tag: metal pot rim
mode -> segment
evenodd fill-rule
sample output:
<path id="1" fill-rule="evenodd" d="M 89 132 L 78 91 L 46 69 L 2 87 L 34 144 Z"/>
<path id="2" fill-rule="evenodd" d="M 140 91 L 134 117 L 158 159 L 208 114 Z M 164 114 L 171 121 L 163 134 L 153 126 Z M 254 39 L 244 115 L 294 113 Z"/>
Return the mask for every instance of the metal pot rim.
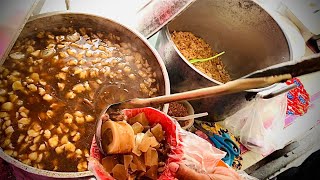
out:
<path id="1" fill-rule="evenodd" d="M 104 19 L 111 22 L 119 25 L 135 35 L 136 36 L 141 39 L 146 46 L 151 50 L 153 54 L 156 58 L 160 66 L 164 81 L 165 92 L 163 92 L 167 95 L 171 94 L 170 93 L 170 85 L 169 76 L 164 63 L 161 59 L 162 59 L 154 47 L 152 47 L 146 38 L 140 33 L 134 29 L 131 28 L 113 20 L 108 18 L 88 13 L 85 13 L 73 11 L 56 11 L 58 12 L 53 12 L 45 13 L 33 16 L 27 21 L 27 23 L 41 18 L 44 18 L 55 15 L 67 15 L 65 14 L 83 15 L 90 16 Z M 77 178 L 82 177 L 93 176 L 93 173 L 91 171 L 77 172 L 61 172 L 45 170 L 39 169 L 25 164 L 4 153 L 3 149 L 1 147 L 0 149 L 0 158 L 1 158 L 11 164 L 18 168 L 33 174 L 54 178 Z M 166 113 L 168 112 L 169 104 L 165 104 L 163 107 L 162 111 Z"/>
<path id="2" fill-rule="evenodd" d="M 93 176 L 92 172 L 88 171 L 80 172 L 59 172 L 46 170 L 42 170 L 28 165 L 24 164 L 16 159 L 4 153 L 4 152 L 1 147 L 0 150 L 0 157 L 4 160 L 12 165 L 13 165 L 18 168 L 28 172 L 34 174 L 42 176 L 50 177 L 55 178 L 76 178 L 80 177 Z"/>
<path id="3" fill-rule="evenodd" d="M 199 70 L 195 67 L 184 57 L 175 44 L 172 39 L 170 33 L 168 25 L 169 27 L 168 23 L 164 28 L 166 36 L 168 39 L 170 43 L 174 48 L 177 53 L 184 61 L 187 65 L 199 74 L 208 80 L 219 85 L 224 84 L 224 83 L 218 81 L 208 76 L 204 73 Z M 291 62 L 293 59 L 292 46 L 289 42 L 288 34 L 285 31 L 282 25 L 278 22 L 274 16 L 274 14 L 270 13 L 267 9 L 257 3 L 253 1 L 253 2 L 268 14 L 278 26 L 281 30 L 284 36 L 289 49 L 289 57 Z M 256 92 L 264 90 L 266 88 L 262 89 L 264 88 L 260 89 L 255 89 L 254 91 Z M 240 79 L 245 78 L 248 76 L 246 75 L 245 76 L 238 78 Z"/>
<path id="4" fill-rule="evenodd" d="M 186 64 L 195 71 L 208 80 L 217 84 L 217 85 L 221 85 L 225 83 L 223 83 L 218 81 L 210 77 L 204 73 L 202 72 L 194 66 L 184 57 L 175 44 L 172 40 L 171 37 L 168 26 L 169 25 L 165 26 L 165 33 L 168 39 L 169 39 L 169 43 L 173 46 L 176 52 L 180 57 L 182 59 L 183 59 Z M 255 93 L 270 89 L 278 85 L 276 84 L 274 84 L 267 87 L 255 89 L 246 90 L 246 92 L 255 92 Z M 291 51 L 291 47 L 288 43 L 290 59 L 293 59 L 291 58 L 292 54 Z M 247 75 L 246 75 L 238 79 L 248 78 L 247 77 L 251 74 Z M 286 35 L 285 36 L 287 43 L 288 41 L 288 40 Z M 285 34 L 284 32 L 283 33 Z"/>
<path id="5" fill-rule="evenodd" d="M 173 41 L 171 37 L 168 25 L 166 25 L 164 31 L 165 29 L 165 33 L 168 39 L 169 39 L 169 43 L 173 46 L 176 52 L 180 57 L 181 58 L 182 58 L 187 65 L 202 76 L 208 80 L 215 83 L 219 85 L 223 84 L 225 84 L 214 79 L 209 77 L 209 76 L 202 72 L 190 63 L 182 54 Z"/>

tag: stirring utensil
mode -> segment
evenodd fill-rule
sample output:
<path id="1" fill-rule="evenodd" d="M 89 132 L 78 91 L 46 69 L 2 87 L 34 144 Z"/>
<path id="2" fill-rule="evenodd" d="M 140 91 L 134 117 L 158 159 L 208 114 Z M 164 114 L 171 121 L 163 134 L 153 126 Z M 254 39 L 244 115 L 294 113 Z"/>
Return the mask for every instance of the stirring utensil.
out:
<path id="1" fill-rule="evenodd" d="M 205 88 L 179 93 L 164 96 L 160 96 L 152 98 L 137 98 L 113 104 L 107 106 L 103 112 L 104 114 L 110 107 L 114 108 L 118 107 L 119 109 L 128 108 L 134 108 L 151 106 L 177 101 L 187 100 L 191 100 L 203 98 L 211 96 L 217 96 L 235 93 L 247 90 L 258 89 L 263 88 L 267 89 L 270 88 L 269 86 L 281 81 L 289 79 L 306 74 L 312 73 L 320 70 L 320 53 L 308 56 L 296 61 L 292 61 L 286 62 L 271 66 L 265 69 L 254 72 L 246 76 L 242 79 L 238 79 L 221 85 Z M 270 96 L 271 97 L 275 96 L 282 93 L 294 88 L 293 86 L 288 86 L 283 89 L 277 92 L 273 92 Z M 267 95 L 265 98 L 270 98 Z"/>
<path id="2" fill-rule="evenodd" d="M 138 98 L 130 99 L 125 101 L 112 104 L 107 106 L 102 112 L 101 116 L 106 113 L 108 114 L 114 112 L 116 112 L 122 109 L 126 109 L 148 107 L 153 107 L 156 105 L 185 100 L 191 100 L 213 96 L 218 96 L 235 93 L 251 89 L 261 88 L 266 87 L 278 82 L 287 80 L 293 77 L 289 74 L 282 74 L 284 75 L 272 76 L 268 77 L 254 78 L 238 79 L 221 85 L 210 87 L 179 93 L 168 95 L 161 96 L 150 98 Z M 102 153 L 105 154 L 101 142 L 101 136 L 103 120 L 100 117 L 97 122 L 96 129 L 96 141 L 99 148 Z"/>
<path id="3" fill-rule="evenodd" d="M 285 74 L 283 75 L 275 76 L 259 78 L 251 78 L 234 80 L 222 85 L 215 86 L 179 93 L 169 95 L 159 96 L 151 98 L 136 98 L 112 104 L 110 106 L 106 107 L 105 112 L 110 108 L 115 109 L 123 109 L 127 108 L 128 109 L 135 108 L 148 107 L 152 107 L 156 105 L 163 104 L 171 102 L 187 100 L 193 100 L 213 96 L 218 96 L 230 94 L 239 92 L 251 89 L 254 89 L 266 87 L 278 82 L 285 80 L 291 79 L 293 77 L 289 74 Z"/>

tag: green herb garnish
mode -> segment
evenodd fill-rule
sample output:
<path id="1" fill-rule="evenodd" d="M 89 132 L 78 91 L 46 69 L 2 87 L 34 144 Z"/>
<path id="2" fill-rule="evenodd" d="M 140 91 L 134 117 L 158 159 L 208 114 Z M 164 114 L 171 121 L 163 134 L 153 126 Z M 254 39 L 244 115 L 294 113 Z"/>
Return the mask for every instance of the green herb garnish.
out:
<path id="1" fill-rule="evenodd" d="M 214 59 L 224 54 L 225 52 L 224 51 L 220 53 L 208 58 L 202 59 L 193 59 L 188 62 L 192 63 L 203 62 Z"/>

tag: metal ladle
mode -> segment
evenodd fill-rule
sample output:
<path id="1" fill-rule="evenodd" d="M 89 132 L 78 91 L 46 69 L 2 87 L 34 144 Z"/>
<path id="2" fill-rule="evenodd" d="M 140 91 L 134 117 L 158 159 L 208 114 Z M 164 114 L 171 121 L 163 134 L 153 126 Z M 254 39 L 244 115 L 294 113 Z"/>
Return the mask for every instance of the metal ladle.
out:
<path id="1" fill-rule="evenodd" d="M 293 77 L 289 74 L 283 74 L 283 75 L 255 78 L 238 79 L 221 85 L 210 87 L 179 93 L 168 95 L 161 96 L 150 98 L 136 98 L 112 104 L 107 106 L 102 112 L 101 116 L 106 113 L 109 114 L 109 113 L 118 111 L 122 109 L 128 109 L 146 107 L 153 107 L 156 105 L 185 100 L 191 100 L 213 96 L 218 96 L 235 93 L 251 89 L 254 89 L 266 87 L 278 82 L 287 80 Z M 97 122 L 96 129 L 96 133 L 95 135 L 97 144 L 100 150 L 104 154 L 106 154 L 102 147 L 102 132 L 103 119 L 99 118 Z"/>

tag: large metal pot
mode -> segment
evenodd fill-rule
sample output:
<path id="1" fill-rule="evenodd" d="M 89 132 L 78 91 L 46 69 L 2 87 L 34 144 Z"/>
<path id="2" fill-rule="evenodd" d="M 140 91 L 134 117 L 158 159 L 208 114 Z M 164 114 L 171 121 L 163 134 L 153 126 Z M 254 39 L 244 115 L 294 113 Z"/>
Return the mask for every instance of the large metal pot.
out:
<path id="1" fill-rule="evenodd" d="M 56 27 L 71 27 L 69 26 L 78 27 L 90 27 L 96 30 L 107 32 L 110 32 L 121 37 L 122 39 L 131 41 L 139 48 L 142 55 L 147 58 L 149 63 L 153 68 L 157 75 L 160 86 L 160 94 L 165 95 L 170 94 L 170 85 L 167 71 L 163 62 L 161 58 L 157 52 L 141 34 L 120 24 L 109 19 L 93 15 L 73 12 L 57 12 L 53 13 L 44 14 L 31 18 L 25 26 L 20 35 L 19 38 L 29 37 L 42 30 L 48 31 L 52 31 Z M 0 147 L 0 157 L 11 164 L 23 170 L 32 174 L 27 175 L 33 179 L 36 179 L 45 177 L 64 178 L 77 178 L 81 177 L 92 176 L 92 173 L 88 171 L 84 172 L 57 172 L 37 169 L 33 167 L 26 165 L 15 159 L 5 154 Z M 166 113 L 168 109 L 168 105 L 164 105 L 162 110 Z"/>
<path id="2" fill-rule="evenodd" d="M 174 31 L 189 31 L 202 38 L 217 52 L 225 51 L 227 53 L 222 56 L 222 60 L 233 79 L 240 78 L 254 71 L 282 62 L 291 60 L 290 51 L 285 35 L 275 20 L 263 9 L 258 5 L 252 1 L 244 0 L 198 0 L 160 31 L 156 44 L 156 48 L 165 62 L 170 78 L 172 93 L 181 92 L 194 89 L 222 84 L 216 80 L 209 77 L 197 69 L 183 57 L 171 39 L 170 32 Z M 203 112 L 208 112 L 209 116 L 204 120 L 217 121 L 224 119 L 246 105 L 248 93 L 244 92 L 220 97 L 216 97 L 198 100 L 191 102 L 194 108 L 196 113 Z"/>

